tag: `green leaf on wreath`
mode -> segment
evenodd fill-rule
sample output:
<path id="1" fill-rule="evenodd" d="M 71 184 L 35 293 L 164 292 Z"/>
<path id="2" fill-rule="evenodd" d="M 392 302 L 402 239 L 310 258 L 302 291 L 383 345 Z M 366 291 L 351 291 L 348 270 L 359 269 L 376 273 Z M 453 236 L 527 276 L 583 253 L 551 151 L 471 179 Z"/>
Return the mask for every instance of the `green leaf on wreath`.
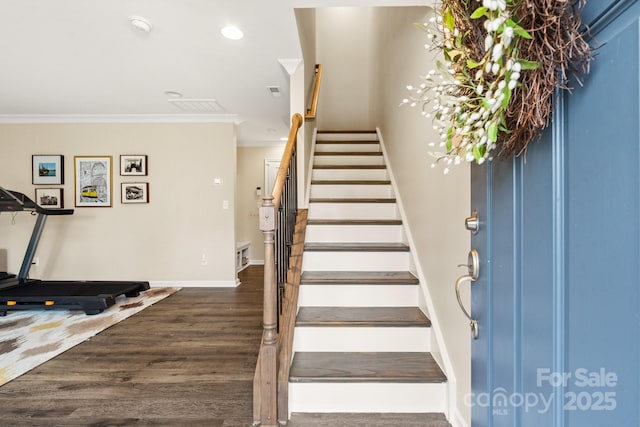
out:
<path id="1" fill-rule="evenodd" d="M 512 90 L 507 86 L 505 86 L 503 93 L 504 94 L 504 98 L 502 102 L 502 108 L 505 109 L 506 109 L 512 95 Z"/>
<path id="2" fill-rule="evenodd" d="M 498 133 L 498 127 L 497 123 L 493 122 L 489 125 L 489 126 L 487 130 L 489 140 L 492 142 L 496 142 Z"/>
<path id="3" fill-rule="evenodd" d="M 481 17 L 486 15 L 488 10 L 487 7 L 479 7 L 471 14 L 470 18 L 473 19 L 477 19 Z"/>
<path id="4" fill-rule="evenodd" d="M 469 69 L 473 69 L 478 67 L 482 64 L 471 59 L 467 59 L 467 66 Z"/>
<path id="5" fill-rule="evenodd" d="M 533 70 L 539 68 L 541 64 L 535 61 L 530 61 L 521 59 L 517 61 L 520 63 L 522 71 L 523 70 Z"/>
<path id="6" fill-rule="evenodd" d="M 448 11 L 447 11 L 444 16 L 444 23 L 447 28 L 451 31 L 453 31 L 455 26 L 455 21 L 453 15 Z"/>

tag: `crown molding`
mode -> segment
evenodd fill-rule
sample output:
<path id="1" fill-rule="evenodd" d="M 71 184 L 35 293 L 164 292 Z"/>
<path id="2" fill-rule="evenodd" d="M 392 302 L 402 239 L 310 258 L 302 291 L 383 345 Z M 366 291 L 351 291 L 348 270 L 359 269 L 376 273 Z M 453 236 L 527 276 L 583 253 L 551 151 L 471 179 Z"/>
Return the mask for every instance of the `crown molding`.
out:
<path id="1" fill-rule="evenodd" d="M 76 123 L 235 123 L 237 119 L 237 114 L 108 114 L 102 115 L 98 114 L 74 115 L 4 115 L 0 114 L 0 124 L 15 124 Z"/>

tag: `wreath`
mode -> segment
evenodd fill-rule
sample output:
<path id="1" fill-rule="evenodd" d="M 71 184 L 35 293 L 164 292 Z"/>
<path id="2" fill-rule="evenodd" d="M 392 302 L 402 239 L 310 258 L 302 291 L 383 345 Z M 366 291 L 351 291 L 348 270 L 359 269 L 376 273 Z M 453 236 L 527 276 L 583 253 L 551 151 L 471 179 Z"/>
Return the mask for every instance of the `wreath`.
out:
<path id="1" fill-rule="evenodd" d="M 580 85 L 588 71 L 593 51 L 586 39 L 580 16 L 586 0 L 442 0 L 442 6 L 423 23 L 415 24 L 427 33 L 426 49 L 442 52 L 445 61 L 436 61 L 436 68 L 427 73 L 418 87 L 406 86 L 411 93 L 401 104 L 422 105 L 422 114 L 433 119 L 435 129 L 439 135 L 439 140 L 428 144 L 441 150 L 432 153 L 438 162 L 444 162 L 446 174 L 450 165 L 465 162 L 483 163 L 494 158 L 496 152 L 503 158 L 522 155 L 531 141 L 539 138 L 543 129 L 547 127 L 554 107 L 553 99 L 556 88 L 571 90 L 569 82 L 574 75 Z"/>

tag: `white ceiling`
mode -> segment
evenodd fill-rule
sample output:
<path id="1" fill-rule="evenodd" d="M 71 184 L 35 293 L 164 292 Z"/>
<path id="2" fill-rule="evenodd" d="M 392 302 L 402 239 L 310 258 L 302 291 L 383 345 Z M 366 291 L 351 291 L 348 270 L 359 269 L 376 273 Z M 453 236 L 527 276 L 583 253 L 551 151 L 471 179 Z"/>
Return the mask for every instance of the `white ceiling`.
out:
<path id="1" fill-rule="evenodd" d="M 194 119 L 232 121 L 238 123 L 239 144 L 265 143 L 274 142 L 287 135 L 289 124 L 289 75 L 278 60 L 302 59 L 293 7 L 346 6 L 367 6 L 425 4 L 424 0 L 385 1 L 380 0 L 56 0 L 0 0 L 0 122 L 150 120 L 169 120 Z M 167 90 L 182 93 L 184 99 L 214 99 L 223 110 L 195 116 L 192 111 L 183 111 L 168 101 Z M 231 22 L 244 30 L 245 38 L 239 41 L 227 40 L 220 35 L 220 29 Z M 154 26 L 148 34 L 133 29 L 128 18 L 134 15 L 146 18 Z M 282 96 L 276 99 L 269 93 L 268 86 L 279 86 Z"/>

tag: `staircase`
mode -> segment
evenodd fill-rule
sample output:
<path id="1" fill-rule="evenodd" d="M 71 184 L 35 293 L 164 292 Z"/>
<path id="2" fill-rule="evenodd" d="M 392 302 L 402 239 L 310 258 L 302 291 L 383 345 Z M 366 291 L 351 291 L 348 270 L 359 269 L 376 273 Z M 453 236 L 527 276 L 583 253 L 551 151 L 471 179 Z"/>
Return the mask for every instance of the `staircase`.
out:
<path id="1" fill-rule="evenodd" d="M 431 354 L 431 322 L 419 307 L 422 296 L 418 280 L 412 273 L 412 259 L 384 158 L 376 132 L 319 132 L 315 147 L 299 301 L 293 344 L 294 355 L 289 380 L 289 409 L 293 426 L 298 418 L 320 413 L 393 413 L 412 414 L 419 425 L 447 425 L 444 419 L 447 392 L 446 377 Z M 431 424 L 434 414 L 439 424 Z"/>

